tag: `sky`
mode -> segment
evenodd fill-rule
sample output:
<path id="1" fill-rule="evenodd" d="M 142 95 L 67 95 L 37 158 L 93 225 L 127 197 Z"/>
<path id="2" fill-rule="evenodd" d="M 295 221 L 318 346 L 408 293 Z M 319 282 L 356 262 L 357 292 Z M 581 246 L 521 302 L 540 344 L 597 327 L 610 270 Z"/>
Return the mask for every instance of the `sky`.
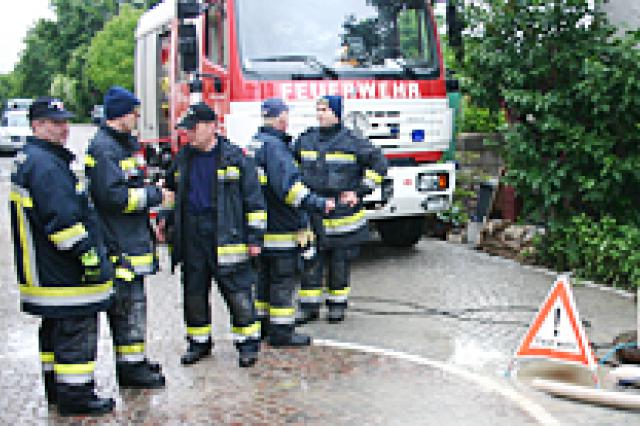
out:
<path id="1" fill-rule="evenodd" d="M 49 8 L 49 0 L 0 0 L 0 75 L 11 71 L 18 60 L 20 51 L 23 49 L 24 45 L 23 41 L 28 29 L 35 24 L 36 21 L 41 18 L 54 19 L 54 14 Z"/>

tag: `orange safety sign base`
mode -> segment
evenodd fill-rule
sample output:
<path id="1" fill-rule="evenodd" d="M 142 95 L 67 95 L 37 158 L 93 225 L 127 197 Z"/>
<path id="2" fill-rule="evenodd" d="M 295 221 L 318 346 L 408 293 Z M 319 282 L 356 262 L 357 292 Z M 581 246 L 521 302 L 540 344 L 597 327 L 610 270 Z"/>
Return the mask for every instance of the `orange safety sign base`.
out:
<path id="1" fill-rule="evenodd" d="M 590 346 L 576 308 L 574 298 L 571 290 L 568 276 L 560 276 L 556 280 L 554 285 L 550 291 L 517 349 L 513 358 L 540 358 L 582 365 L 595 372 L 597 365 L 593 351 Z"/>

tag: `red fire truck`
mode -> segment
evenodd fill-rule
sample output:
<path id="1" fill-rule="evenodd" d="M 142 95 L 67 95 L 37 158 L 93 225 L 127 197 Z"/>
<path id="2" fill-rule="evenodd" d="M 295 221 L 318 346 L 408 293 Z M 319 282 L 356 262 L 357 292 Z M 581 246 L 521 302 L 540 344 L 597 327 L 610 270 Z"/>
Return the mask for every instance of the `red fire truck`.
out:
<path id="1" fill-rule="evenodd" d="M 166 167 L 166 161 L 181 143 L 181 136 L 174 128 L 192 101 L 203 100 L 220 113 L 222 128 L 231 141 L 240 145 L 249 144 L 261 121 L 260 102 L 276 95 L 290 104 L 290 131 L 294 136 L 315 124 L 315 100 L 326 93 L 344 96 L 344 123 L 380 147 L 389 160 L 390 168 L 382 188 L 366 199 L 370 221 L 387 244 L 409 247 L 419 240 L 424 231 L 425 215 L 450 208 L 455 182 L 455 165 L 441 160 L 452 139 L 453 114 L 447 100 L 445 72 L 431 0 L 166 0 L 144 14 L 139 22 L 136 34 L 136 93 L 142 101 L 140 129 L 140 140 L 146 144 L 149 169 Z M 185 7 L 192 11 L 187 20 L 184 13 Z"/>

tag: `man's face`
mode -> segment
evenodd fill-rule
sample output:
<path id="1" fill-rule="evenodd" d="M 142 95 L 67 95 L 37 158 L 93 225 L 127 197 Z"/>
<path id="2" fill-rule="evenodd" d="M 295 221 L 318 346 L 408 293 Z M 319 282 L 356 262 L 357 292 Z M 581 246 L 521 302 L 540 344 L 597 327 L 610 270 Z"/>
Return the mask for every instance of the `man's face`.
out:
<path id="1" fill-rule="evenodd" d="M 137 121 L 139 116 L 139 111 L 136 107 L 132 112 L 121 117 L 122 129 L 126 132 L 131 133 L 136 129 L 137 125 Z"/>
<path id="2" fill-rule="evenodd" d="M 288 129 L 289 121 L 289 112 L 287 111 L 283 111 L 278 117 L 276 121 L 276 125 L 275 127 L 284 132 Z"/>
<path id="3" fill-rule="evenodd" d="M 216 122 L 212 121 L 204 121 L 200 122 L 197 122 L 194 128 L 187 130 L 187 135 L 192 146 L 197 149 L 204 151 L 208 149 L 211 145 L 216 133 L 217 127 Z"/>
<path id="4" fill-rule="evenodd" d="M 43 119 L 41 120 L 34 120 L 32 124 L 34 135 L 39 138 L 56 144 L 63 145 L 66 143 L 69 132 L 68 120 L 59 120 Z"/>
<path id="5" fill-rule="evenodd" d="M 323 103 L 318 103 L 316 106 L 317 119 L 320 127 L 330 127 L 338 123 L 339 123 L 339 119 L 335 116 L 333 112 L 329 107 L 329 106 Z"/>

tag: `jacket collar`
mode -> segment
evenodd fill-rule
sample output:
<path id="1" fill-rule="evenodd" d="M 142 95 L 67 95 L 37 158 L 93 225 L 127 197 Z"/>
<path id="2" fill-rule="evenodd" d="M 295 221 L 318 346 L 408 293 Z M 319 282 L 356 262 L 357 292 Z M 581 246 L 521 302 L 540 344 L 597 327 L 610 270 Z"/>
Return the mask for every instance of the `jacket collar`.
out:
<path id="1" fill-rule="evenodd" d="M 342 122 L 341 122 L 329 127 L 319 127 L 319 132 L 322 138 L 326 140 L 327 140 L 334 137 L 341 132 L 344 128 Z"/>
<path id="2" fill-rule="evenodd" d="M 110 136 L 126 148 L 134 150 L 134 151 L 139 149 L 139 144 L 136 138 L 129 133 L 120 132 L 104 123 L 100 127 Z"/>
<path id="3" fill-rule="evenodd" d="M 75 159 L 75 155 L 71 151 L 65 147 L 30 135 L 27 139 L 27 143 L 31 144 L 49 152 L 65 161 L 66 163 L 70 163 Z"/>
<path id="4" fill-rule="evenodd" d="M 280 130 L 274 128 L 270 126 L 263 126 L 258 129 L 259 134 L 260 133 L 261 133 L 273 136 L 280 140 L 284 142 L 288 145 L 291 142 L 292 138 L 289 134 Z"/>

